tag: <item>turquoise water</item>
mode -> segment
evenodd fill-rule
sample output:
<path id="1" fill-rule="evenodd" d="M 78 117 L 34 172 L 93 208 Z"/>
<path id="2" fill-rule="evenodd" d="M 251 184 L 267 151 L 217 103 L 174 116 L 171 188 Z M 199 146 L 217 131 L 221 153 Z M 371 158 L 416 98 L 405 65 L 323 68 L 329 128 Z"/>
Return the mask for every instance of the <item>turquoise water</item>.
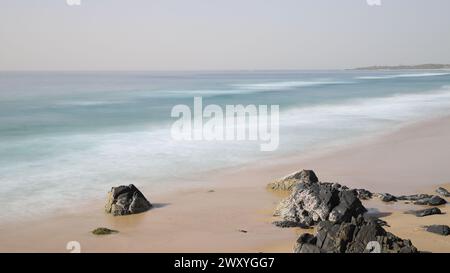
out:
<path id="1" fill-rule="evenodd" d="M 0 223 L 14 217 L 24 219 L 59 209 L 72 207 L 94 197 L 102 197 L 112 185 L 134 183 L 155 191 L 179 187 L 183 177 L 217 168 L 225 167 L 291 153 L 299 154 L 315 147 L 384 131 L 407 122 L 450 113 L 450 72 L 410 71 L 374 72 L 348 71 L 269 71 L 265 72 L 156 72 L 52 73 L 0 72 L 0 202 L 3 208 L 0 213 Z M 223 106 L 227 104 L 280 104 L 280 148 L 273 152 L 260 152 L 258 142 L 177 142 L 170 137 L 170 128 L 175 119 L 170 117 L 172 107 L 178 104 L 193 105 L 193 96 L 202 96 L 204 104 L 217 104 Z"/>

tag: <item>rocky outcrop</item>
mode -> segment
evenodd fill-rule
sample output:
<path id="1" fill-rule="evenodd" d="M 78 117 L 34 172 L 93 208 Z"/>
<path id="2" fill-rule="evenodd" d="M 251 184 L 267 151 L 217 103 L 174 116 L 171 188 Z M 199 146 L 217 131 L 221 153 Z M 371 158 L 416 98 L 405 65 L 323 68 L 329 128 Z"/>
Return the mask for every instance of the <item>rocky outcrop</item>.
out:
<path id="1" fill-rule="evenodd" d="M 426 226 L 426 231 L 437 234 L 444 236 L 448 236 L 450 233 L 450 227 L 446 225 L 432 225 L 427 227 Z"/>
<path id="2" fill-rule="evenodd" d="M 298 172 L 294 173 L 268 184 L 268 189 L 278 191 L 292 191 L 295 186 L 300 183 L 314 183 L 318 182 L 318 179 L 314 171 L 310 170 L 303 170 Z"/>
<path id="3" fill-rule="evenodd" d="M 352 217 L 356 217 L 366 212 L 366 210 L 357 196 L 356 190 L 351 190 L 338 184 L 332 183 L 325 183 L 309 181 L 306 183 L 300 183 L 296 185 L 290 196 L 282 201 L 278 206 L 274 214 L 281 217 L 283 221 L 292 222 L 305 227 L 310 227 L 322 221 L 341 222 L 350 221 Z"/>
<path id="4" fill-rule="evenodd" d="M 300 236 L 294 247 L 294 253 L 360 253 L 373 251 L 370 246 L 375 247 L 375 252 L 388 253 L 414 253 L 419 251 L 412 245 L 411 240 L 404 240 L 386 231 L 374 220 L 368 220 L 361 216 L 356 218 L 352 218 L 351 222 L 336 223 L 329 221 L 320 222 L 317 226 L 317 231 L 315 236 L 307 233 Z"/>
<path id="5" fill-rule="evenodd" d="M 145 196 L 132 184 L 128 186 L 123 186 L 113 187 L 109 193 L 105 207 L 105 211 L 114 215 L 114 216 L 125 215 L 140 213 L 144 212 L 152 208 L 152 204 L 145 198 Z"/>
<path id="6" fill-rule="evenodd" d="M 420 210 L 415 210 L 404 212 L 407 214 L 412 214 L 418 217 L 422 217 L 439 214 L 443 213 L 439 210 L 441 209 L 433 207 L 435 208 L 431 208 Z"/>
<path id="7" fill-rule="evenodd" d="M 450 192 L 446 189 L 442 187 L 440 187 L 435 191 L 440 195 L 446 197 L 450 197 Z"/>

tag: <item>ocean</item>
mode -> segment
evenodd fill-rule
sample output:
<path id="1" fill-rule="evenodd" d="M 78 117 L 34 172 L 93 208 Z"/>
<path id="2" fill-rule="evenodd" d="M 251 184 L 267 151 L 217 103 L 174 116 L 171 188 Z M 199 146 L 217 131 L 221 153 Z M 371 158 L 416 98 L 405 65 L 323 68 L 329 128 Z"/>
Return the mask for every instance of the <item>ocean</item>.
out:
<path id="1" fill-rule="evenodd" d="M 0 72 L 0 204 L 3 208 L 0 212 L 0 223 L 25 219 L 72 209 L 91 199 L 104 197 L 110 187 L 122 184 L 133 184 L 157 192 L 184 187 L 184 178 L 219 169 L 269 159 L 302 154 L 348 143 L 369 136 L 385 132 L 407 123 L 450 114 L 450 71 L 234 71 L 218 72 Z M 176 119 L 171 117 L 171 109 L 178 104 L 193 105 L 193 97 L 203 97 L 203 105 L 280 105 L 280 141 L 278 150 L 263 153 L 259 148 L 259 142 L 243 141 L 175 141 L 171 136 L 171 126 Z"/>

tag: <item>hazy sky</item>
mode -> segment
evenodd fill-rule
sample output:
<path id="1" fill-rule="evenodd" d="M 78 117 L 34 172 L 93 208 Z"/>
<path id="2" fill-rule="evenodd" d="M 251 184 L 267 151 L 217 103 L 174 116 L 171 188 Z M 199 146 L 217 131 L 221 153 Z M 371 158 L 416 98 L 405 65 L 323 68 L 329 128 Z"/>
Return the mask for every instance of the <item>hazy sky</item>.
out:
<path id="1" fill-rule="evenodd" d="M 369 7 L 365 0 L 81 0 L 81 6 L 68 6 L 65 0 L 0 0 L 0 70 L 207 70 L 240 69 L 313 69 L 342 68 L 380 64 L 385 65 L 428 63 L 450 63 L 450 0 L 382 0 L 382 7 Z"/>

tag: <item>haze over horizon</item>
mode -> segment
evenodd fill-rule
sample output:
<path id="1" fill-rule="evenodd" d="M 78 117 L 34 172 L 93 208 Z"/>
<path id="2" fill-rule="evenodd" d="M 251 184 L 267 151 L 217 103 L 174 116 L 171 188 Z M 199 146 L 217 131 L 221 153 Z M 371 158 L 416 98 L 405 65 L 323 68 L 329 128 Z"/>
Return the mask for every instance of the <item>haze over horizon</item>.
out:
<path id="1" fill-rule="evenodd" d="M 64 0 L 19 1 L 14 0 L 0 0 L 0 71 L 72 71 L 98 70 L 102 71 L 145 70 L 149 71 L 224 70 L 269 70 L 342 69 L 378 65 L 411 65 L 433 63 L 450 64 L 450 18 L 447 13 L 450 8 L 450 1 L 444 0 L 423 1 L 419 0 L 382 1 L 382 7 L 370 7 L 365 0 L 334 1 L 330 0 L 309 1 L 305 0 L 262 1 L 254 0 L 239 1 L 199 0 L 135 0 L 131 1 L 111 0 L 82 0 L 81 6 L 68 6 Z"/>

